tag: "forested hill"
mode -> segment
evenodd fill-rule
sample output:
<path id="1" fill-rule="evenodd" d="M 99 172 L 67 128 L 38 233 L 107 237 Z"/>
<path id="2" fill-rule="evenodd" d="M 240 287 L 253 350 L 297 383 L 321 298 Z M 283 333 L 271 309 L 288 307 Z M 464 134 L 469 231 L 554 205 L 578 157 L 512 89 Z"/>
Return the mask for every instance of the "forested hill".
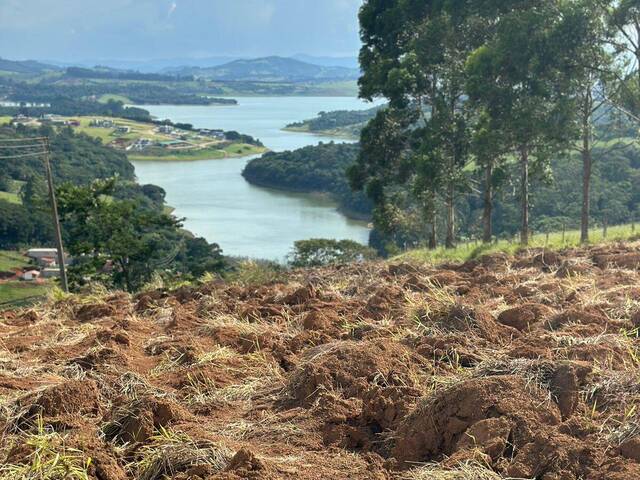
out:
<path id="1" fill-rule="evenodd" d="M 364 110 L 343 110 L 327 112 L 323 111 L 319 113 L 317 117 L 289 124 L 284 129 L 294 131 L 304 131 L 314 133 L 353 137 L 358 137 L 362 129 L 368 121 L 374 118 L 377 112 L 384 107 L 380 106 Z"/>
<path id="2" fill-rule="evenodd" d="M 48 136 L 50 140 L 52 169 L 56 182 L 71 182 L 75 184 L 86 184 L 96 179 L 106 178 L 117 176 L 124 180 L 134 181 L 134 167 L 127 159 L 126 154 L 103 145 L 100 140 L 81 134 L 77 135 L 70 129 L 57 130 L 46 128 L 35 130 L 22 128 L 17 130 L 11 127 L 1 127 L 0 132 L 0 144 L 7 139 L 26 138 L 36 136 Z M 24 157 L 19 161 L 8 159 L 0 159 L 0 176 L 19 181 L 27 181 L 31 176 L 43 177 L 43 168 L 42 159 L 38 157 Z M 17 155 L 25 151 L 19 149 L 3 148 L 2 156 Z"/>
<path id="3" fill-rule="evenodd" d="M 174 70 L 174 74 L 185 75 L 193 75 L 219 81 L 248 81 L 271 82 L 296 82 L 356 80 L 359 75 L 359 69 L 315 65 L 291 58 L 273 56 L 264 58 L 238 60 L 222 65 L 210 68 L 186 67 Z"/>
<path id="4" fill-rule="evenodd" d="M 243 177 L 252 184 L 291 191 L 329 193 L 338 203 L 342 211 L 353 216 L 362 217 L 368 217 L 371 212 L 371 204 L 362 193 L 352 193 L 346 178 L 346 170 L 355 163 L 360 147 L 356 144 L 332 143 L 334 142 L 280 153 L 271 152 L 251 161 L 245 168 L 243 172 Z"/>

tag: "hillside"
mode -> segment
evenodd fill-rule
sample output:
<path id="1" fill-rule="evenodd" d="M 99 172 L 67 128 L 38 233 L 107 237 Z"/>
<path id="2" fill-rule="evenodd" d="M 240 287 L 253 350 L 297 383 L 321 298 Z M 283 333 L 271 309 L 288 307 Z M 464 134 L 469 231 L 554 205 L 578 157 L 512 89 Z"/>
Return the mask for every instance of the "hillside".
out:
<path id="1" fill-rule="evenodd" d="M 60 69 L 58 67 L 30 60 L 24 61 L 16 61 L 0 58 L 0 72 L 5 72 L 13 74 L 21 74 L 38 75 L 50 71 L 56 71 Z"/>
<path id="2" fill-rule="evenodd" d="M 326 135 L 330 135 L 352 139 L 359 139 L 362 130 L 367 123 L 376 116 L 377 112 L 384 107 L 379 106 L 364 110 L 357 110 L 351 111 L 345 110 L 326 112 L 319 112 L 317 117 L 289 124 L 283 129 L 288 131 L 307 132 Z"/>
<path id="3" fill-rule="evenodd" d="M 175 478 L 263 479 L 443 479 L 570 478 L 628 480 L 640 477 L 638 396 L 640 303 L 640 243 L 560 252 L 526 251 L 515 257 L 498 254 L 461 264 L 436 266 L 413 264 L 362 264 L 295 272 L 267 285 L 213 282 L 172 292 L 150 291 L 133 297 L 120 293 L 65 297 L 35 309 L 0 314 L 2 361 L 0 365 L 0 476 L 7 478 L 46 478 L 60 464 L 77 472 L 77 478 L 117 480 Z"/>
<path id="4" fill-rule="evenodd" d="M 218 66 L 209 68 L 189 67 L 183 67 L 172 72 L 181 75 L 192 75 L 218 81 L 240 81 L 281 82 L 337 81 L 352 80 L 359 78 L 359 69 L 316 65 L 291 58 L 273 56 L 256 59 L 240 59 Z"/>
<path id="5" fill-rule="evenodd" d="M 347 181 L 346 172 L 355 162 L 360 149 L 357 144 L 337 143 L 331 143 L 305 147 L 294 151 L 276 152 L 269 152 L 264 155 L 249 162 L 242 173 L 243 177 L 252 184 L 285 190 L 328 194 L 337 201 L 341 210 L 348 215 L 360 218 L 368 218 L 371 212 L 372 206 L 368 199 L 361 193 L 352 191 Z"/>

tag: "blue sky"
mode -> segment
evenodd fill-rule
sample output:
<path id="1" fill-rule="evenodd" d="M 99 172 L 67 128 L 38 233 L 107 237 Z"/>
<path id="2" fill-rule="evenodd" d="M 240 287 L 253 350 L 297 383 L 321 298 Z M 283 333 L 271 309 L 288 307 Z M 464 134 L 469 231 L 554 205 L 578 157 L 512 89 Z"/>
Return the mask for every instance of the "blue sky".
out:
<path id="1" fill-rule="evenodd" d="M 329 56 L 345 56 L 356 55 L 359 47 L 357 12 L 363 0 L 0 0 L 0 57 L 16 59 L 53 59 L 70 62 L 91 59 L 115 59 L 204 58 L 212 56 L 239 56 L 290 55 L 298 53 Z"/>

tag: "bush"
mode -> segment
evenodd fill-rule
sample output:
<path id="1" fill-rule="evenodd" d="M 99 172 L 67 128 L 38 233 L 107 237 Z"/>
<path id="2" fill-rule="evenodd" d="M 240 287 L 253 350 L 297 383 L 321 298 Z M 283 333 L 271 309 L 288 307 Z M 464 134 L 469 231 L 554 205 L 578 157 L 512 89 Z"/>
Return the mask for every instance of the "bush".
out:
<path id="1" fill-rule="evenodd" d="M 292 267 L 312 267 L 347 263 L 374 259 L 377 256 L 375 250 L 351 240 L 317 239 L 295 241 L 293 252 L 289 256 L 289 262 Z"/>

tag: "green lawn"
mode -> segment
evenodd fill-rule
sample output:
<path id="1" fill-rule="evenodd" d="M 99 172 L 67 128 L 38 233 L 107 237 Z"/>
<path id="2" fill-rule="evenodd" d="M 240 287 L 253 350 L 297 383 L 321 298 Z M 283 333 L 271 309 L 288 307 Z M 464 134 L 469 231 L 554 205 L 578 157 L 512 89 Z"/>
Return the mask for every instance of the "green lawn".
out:
<path id="1" fill-rule="evenodd" d="M 450 261 L 458 261 L 462 262 L 488 254 L 499 252 L 514 254 L 522 248 L 518 241 L 511 241 L 501 240 L 490 245 L 473 242 L 462 243 L 453 249 L 446 249 L 442 247 L 434 250 L 420 249 L 410 251 L 397 256 L 393 260 L 435 263 Z M 580 232 L 576 230 L 567 231 L 564 235 L 560 232 L 534 235 L 530 243 L 529 248 L 543 247 L 555 250 L 572 247 L 580 246 Z M 597 244 L 628 240 L 640 240 L 640 226 L 624 225 L 609 228 L 605 239 L 601 228 L 590 230 L 590 244 Z"/>
<path id="2" fill-rule="evenodd" d="M 223 149 L 209 148 L 195 150 L 181 151 L 175 151 L 171 154 L 153 155 L 129 154 L 128 158 L 132 161 L 172 161 L 170 162 L 183 161 L 213 160 L 231 157 L 240 157 L 263 153 L 267 151 L 265 148 L 244 144 L 231 144 Z"/>
<path id="3" fill-rule="evenodd" d="M 19 252 L 13 251 L 8 251 L 0 250 L 0 271 L 4 272 L 11 271 L 18 268 L 21 268 L 29 264 L 29 260 L 25 257 Z"/>
<path id="4" fill-rule="evenodd" d="M 8 302 L 16 302 L 38 296 L 38 297 L 42 297 L 46 295 L 50 289 L 49 285 L 36 284 L 23 282 L 9 282 L 5 283 L 0 283 L 0 310 L 8 306 L 1 304 Z"/>
<path id="5" fill-rule="evenodd" d="M 0 191 L 0 200 L 4 200 L 10 202 L 10 203 L 19 204 L 21 203 L 19 196 L 15 193 Z"/>

